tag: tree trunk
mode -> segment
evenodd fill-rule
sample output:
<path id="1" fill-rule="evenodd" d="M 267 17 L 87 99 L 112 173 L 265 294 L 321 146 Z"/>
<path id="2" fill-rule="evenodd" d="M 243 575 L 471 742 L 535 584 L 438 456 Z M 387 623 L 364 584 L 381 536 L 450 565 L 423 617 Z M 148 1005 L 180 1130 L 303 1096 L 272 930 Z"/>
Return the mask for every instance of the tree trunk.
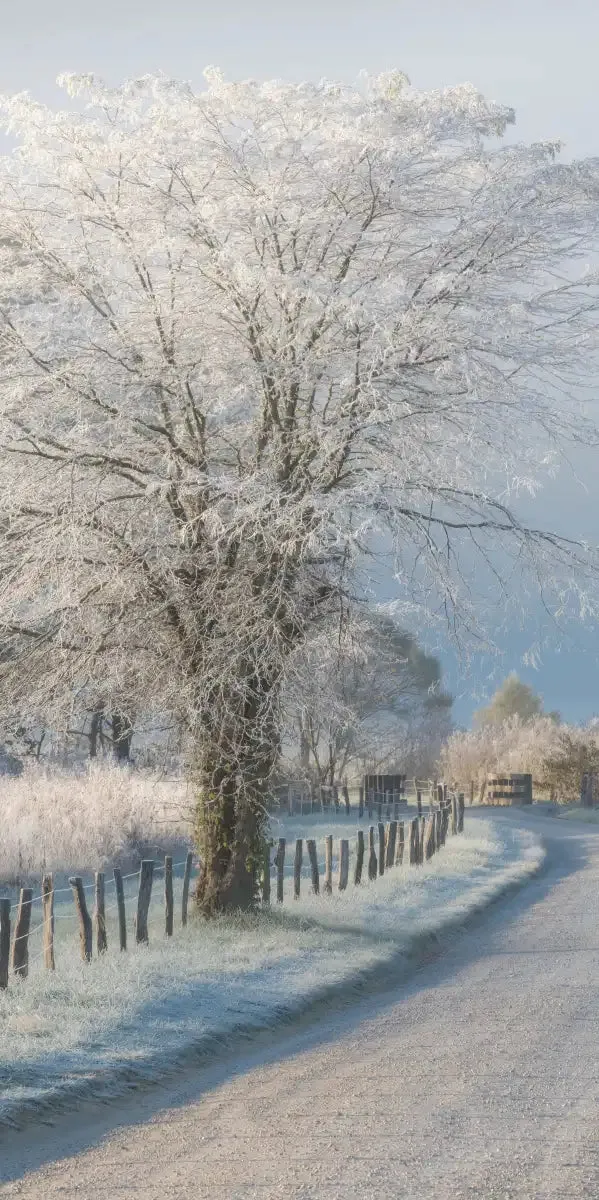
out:
<path id="1" fill-rule="evenodd" d="M 127 716 L 119 712 L 114 712 L 111 719 L 112 723 L 113 743 L 114 754 L 118 762 L 124 763 L 130 761 L 130 755 L 133 733 L 132 722 Z"/>
<path id="2" fill-rule="evenodd" d="M 97 758 L 98 748 L 98 742 L 101 736 L 102 729 L 103 713 L 103 709 L 98 709 L 93 712 L 91 717 L 90 738 L 90 758 Z"/>
<path id="3" fill-rule="evenodd" d="M 276 699 L 276 690 L 255 679 L 249 686 L 242 714 L 236 713 L 232 703 L 220 721 L 217 710 L 210 713 L 198 741 L 195 775 L 198 790 L 195 835 L 201 865 L 196 892 L 196 901 L 200 912 L 209 917 L 225 911 L 253 908 L 258 899 L 258 882 L 267 843 L 269 785 L 279 754 L 279 739 L 271 708 Z"/>

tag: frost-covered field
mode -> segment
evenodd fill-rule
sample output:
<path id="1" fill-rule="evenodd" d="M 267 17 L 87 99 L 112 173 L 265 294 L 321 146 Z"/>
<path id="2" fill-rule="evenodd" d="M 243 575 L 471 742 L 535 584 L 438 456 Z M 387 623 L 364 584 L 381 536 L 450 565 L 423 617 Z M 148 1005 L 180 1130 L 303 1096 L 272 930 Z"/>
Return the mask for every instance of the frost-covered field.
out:
<path id="1" fill-rule="evenodd" d="M 108 865 L 137 861 L 140 851 L 159 846 L 168 853 L 184 840 L 188 832 L 189 800 L 185 784 L 179 780 L 167 781 L 150 772 L 132 771 L 98 762 L 78 772 L 31 766 L 19 778 L 3 777 L 0 782 L 0 811 L 2 815 L 0 834 L 0 885 L 16 879 L 25 880 L 46 870 L 55 873 L 73 873 L 102 869 Z"/>
<path id="2" fill-rule="evenodd" d="M 108 908 L 109 953 L 85 966 L 76 954 L 76 931 L 69 906 L 57 905 L 55 973 L 46 971 L 33 961 L 29 980 L 0 993 L 0 1120 L 6 1120 L 24 1106 L 36 1106 L 69 1091 L 95 1091 L 118 1086 L 119 1075 L 157 1076 L 182 1052 L 224 1039 L 240 1026 L 257 1029 L 274 1024 L 281 1015 L 298 1011 L 330 989 L 352 986 L 366 973 L 391 967 L 419 936 L 458 921 L 513 883 L 536 871 L 544 854 L 532 835 L 477 818 L 424 868 L 395 868 L 381 879 L 330 897 L 311 895 L 306 887 L 300 900 L 256 915 L 205 923 L 195 919 L 166 943 L 159 888 L 152 908 L 149 947 L 131 947 L 125 955 L 117 952 L 115 908 Z M 317 818 L 312 829 L 325 831 L 326 819 Z M 311 836 L 306 820 L 302 833 Z"/>

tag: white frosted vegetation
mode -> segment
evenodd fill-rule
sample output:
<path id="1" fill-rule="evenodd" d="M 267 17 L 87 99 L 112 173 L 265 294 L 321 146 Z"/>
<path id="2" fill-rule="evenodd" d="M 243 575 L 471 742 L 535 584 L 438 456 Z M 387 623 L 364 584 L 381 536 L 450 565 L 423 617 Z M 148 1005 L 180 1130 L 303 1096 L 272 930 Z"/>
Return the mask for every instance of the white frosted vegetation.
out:
<path id="1" fill-rule="evenodd" d="M 51 1089 L 89 1078 L 91 1087 L 106 1072 L 128 1065 L 151 1075 L 160 1073 L 160 1060 L 212 1033 L 225 1036 L 241 1023 L 257 1028 L 273 1024 L 281 1010 L 291 1011 L 329 986 L 346 984 L 349 989 L 359 973 L 391 964 L 413 938 L 466 915 L 510 883 L 523 879 L 537 868 L 543 854 L 532 835 L 478 820 L 461 836 L 449 838 L 445 848 L 421 869 L 397 868 L 375 882 L 328 897 L 310 895 L 306 879 L 301 900 L 293 902 L 286 882 L 288 900 L 281 910 L 207 922 L 195 918 L 185 930 L 177 926 L 174 937 L 166 945 L 158 887 L 150 921 L 150 946 L 118 953 L 115 914 L 108 894 L 109 953 L 85 966 L 78 958 L 77 935 L 72 913 L 57 905 L 55 974 L 42 969 L 39 959 L 32 963 L 29 980 L 0 994 L 0 1119 L 9 1115 L 13 1105 L 38 1099 Z M 310 831 L 319 836 L 323 827 L 318 823 Z"/>
<path id="2" fill-rule="evenodd" d="M 77 772 L 31 766 L 19 777 L 3 777 L 1 783 L 0 886 L 18 878 L 23 882 L 44 872 L 93 871 L 136 860 L 142 847 L 171 846 L 189 838 L 189 822 L 185 820 L 189 807 L 186 785 L 179 781 L 166 781 L 149 772 L 133 771 L 101 764 Z"/>
<path id="3" fill-rule="evenodd" d="M 478 648 L 497 616 L 509 620 L 511 599 L 545 584 L 544 603 L 585 617 L 597 608 L 597 552 L 517 519 L 518 495 L 534 493 L 571 438 L 596 441 L 596 425 L 582 399 L 596 374 L 598 288 L 593 263 L 599 241 L 597 163 L 560 164 L 555 144 L 527 146 L 500 143 L 514 113 L 465 86 L 420 93 L 396 70 L 349 85 L 229 81 L 211 69 L 201 92 L 163 77 L 139 79 L 112 90 L 87 75 L 61 81 L 78 102 L 56 113 L 22 95 L 0 101 L 0 119 L 20 143 L 16 153 L 0 158 L 0 710 L 64 728 L 76 697 L 80 708 L 153 709 L 186 724 L 207 807 L 198 816 L 208 912 L 247 900 L 252 884 L 244 864 L 259 850 L 264 796 L 277 763 L 281 696 L 308 641 L 333 622 L 342 640 L 372 594 L 371 554 L 381 554 L 394 576 L 393 609 L 408 629 L 436 623 Z"/>

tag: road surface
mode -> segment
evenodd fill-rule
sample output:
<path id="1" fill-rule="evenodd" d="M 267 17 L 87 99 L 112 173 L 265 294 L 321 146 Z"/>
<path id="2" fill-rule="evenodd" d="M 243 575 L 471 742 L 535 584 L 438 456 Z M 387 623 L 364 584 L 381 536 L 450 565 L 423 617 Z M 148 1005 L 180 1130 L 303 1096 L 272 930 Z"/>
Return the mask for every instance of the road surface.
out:
<path id="1" fill-rule="evenodd" d="M 53 1129 L 30 1128 L 0 1139 L 0 1196 L 36 1200 L 236 1200 L 339 1200 L 480 1198 L 487 1200 L 599 1197 L 599 828 L 503 811 L 499 818 L 533 825 L 548 839 L 549 865 L 544 875 L 489 911 L 407 984 L 285 1038 L 255 1045 L 242 1058 L 180 1077 L 175 1086 L 134 1095 L 129 1102 L 68 1115 Z"/>

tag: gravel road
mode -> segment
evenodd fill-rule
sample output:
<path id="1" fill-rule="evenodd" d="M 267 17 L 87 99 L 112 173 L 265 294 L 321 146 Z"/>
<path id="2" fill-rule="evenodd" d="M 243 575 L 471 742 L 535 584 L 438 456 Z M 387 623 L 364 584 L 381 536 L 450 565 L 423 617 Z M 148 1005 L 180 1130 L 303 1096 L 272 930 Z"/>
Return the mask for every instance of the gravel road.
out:
<path id="1" fill-rule="evenodd" d="M 53 1129 L 32 1128 L 0 1139 L 0 1196 L 35 1200 L 253 1200 L 370 1200 L 376 1198 L 518 1200 L 599 1196 L 599 830 L 594 826 L 502 811 L 498 818 L 536 828 L 548 842 L 548 870 L 517 894 L 493 908 L 402 988 L 284 1037 L 255 1044 L 242 1058 L 180 1077 L 176 1085 L 137 1094 L 126 1104 L 87 1108 L 63 1118 Z"/>

